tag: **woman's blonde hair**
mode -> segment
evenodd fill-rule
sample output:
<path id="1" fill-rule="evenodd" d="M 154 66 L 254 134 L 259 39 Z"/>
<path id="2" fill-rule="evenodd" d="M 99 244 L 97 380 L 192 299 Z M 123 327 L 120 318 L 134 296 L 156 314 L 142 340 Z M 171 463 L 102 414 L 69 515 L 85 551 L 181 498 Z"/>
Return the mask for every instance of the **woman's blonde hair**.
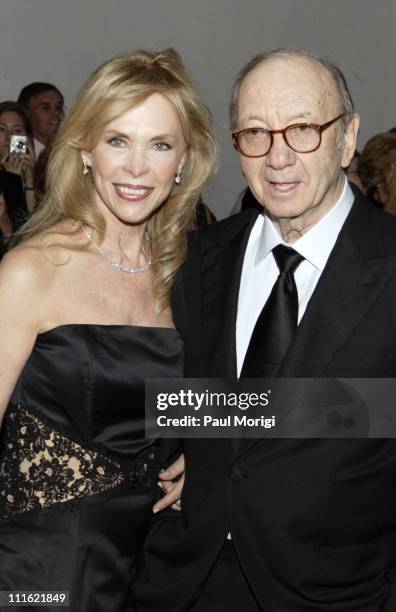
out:
<path id="1" fill-rule="evenodd" d="M 196 205 L 203 188 L 214 171 L 217 154 L 217 145 L 211 129 L 211 115 L 201 99 L 177 52 L 170 48 L 159 52 L 138 51 L 129 56 L 115 58 L 105 63 L 95 70 L 76 98 L 52 148 L 48 164 L 45 196 L 41 207 L 21 229 L 19 239 L 24 240 L 48 233 L 54 225 L 66 219 L 75 221 L 76 231 L 81 223 L 95 230 L 98 244 L 104 239 L 105 222 L 95 202 L 94 187 L 90 174 L 84 176 L 81 151 L 90 151 L 97 145 L 106 125 L 156 92 L 162 95 L 174 106 L 181 124 L 186 145 L 187 158 L 182 173 L 181 185 L 175 185 L 163 205 L 153 213 L 147 224 L 153 262 L 155 294 L 159 311 L 168 306 L 170 287 L 175 273 L 184 260 L 186 248 L 186 230 L 192 225 Z"/>

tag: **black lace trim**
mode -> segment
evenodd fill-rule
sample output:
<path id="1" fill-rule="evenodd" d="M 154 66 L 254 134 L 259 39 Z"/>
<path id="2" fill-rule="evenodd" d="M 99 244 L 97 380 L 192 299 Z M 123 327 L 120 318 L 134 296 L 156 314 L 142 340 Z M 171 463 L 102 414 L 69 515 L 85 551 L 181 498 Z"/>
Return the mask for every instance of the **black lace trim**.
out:
<path id="1" fill-rule="evenodd" d="M 156 449 L 153 445 L 139 453 L 133 462 L 120 462 L 95 449 L 86 447 L 56 429 L 31 409 L 21 404 L 11 408 L 7 412 L 4 426 L 3 453 L 0 464 L 0 519 L 7 519 L 22 513 L 35 510 L 44 510 L 56 505 L 108 492 L 118 487 L 155 486 L 158 476 L 159 466 L 156 454 Z"/>

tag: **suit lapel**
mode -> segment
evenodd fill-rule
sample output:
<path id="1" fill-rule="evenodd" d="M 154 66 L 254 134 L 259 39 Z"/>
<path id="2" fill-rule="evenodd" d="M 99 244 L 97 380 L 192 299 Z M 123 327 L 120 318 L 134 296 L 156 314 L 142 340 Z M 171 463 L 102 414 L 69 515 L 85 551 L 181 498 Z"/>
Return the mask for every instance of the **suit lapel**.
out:
<path id="1" fill-rule="evenodd" d="M 202 241 L 201 254 L 201 268 L 203 283 L 203 302 L 202 313 L 205 329 L 205 337 L 208 359 L 207 367 L 209 376 L 236 379 L 237 375 L 236 344 L 236 323 L 239 291 L 244 255 L 251 230 L 257 217 L 257 211 L 249 210 L 235 217 L 233 226 L 224 234 L 218 231 L 213 235 L 208 233 Z M 229 439 L 235 453 L 239 447 L 239 439 Z"/>
<path id="2" fill-rule="evenodd" d="M 343 227 L 298 329 L 293 343 L 284 360 L 279 373 L 279 377 L 320 377 L 336 353 L 352 334 L 396 271 L 396 259 L 387 255 L 383 238 L 380 217 L 376 210 L 362 198 L 357 197 L 353 207 Z"/>
<path id="3" fill-rule="evenodd" d="M 236 217 L 234 226 L 224 235 L 218 231 L 214 236 L 208 234 L 202 239 L 201 256 L 201 270 L 203 282 L 202 291 L 203 299 L 202 314 L 204 323 L 208 360 L 208 374 L 212 377 L 236 378 L 237 374 L 236 347 L 236 321 L 238 305 L 238 298 L 241 275 L 245 250 L 251 229 L 257 216 L 257 212 L 250 210 Z"/>

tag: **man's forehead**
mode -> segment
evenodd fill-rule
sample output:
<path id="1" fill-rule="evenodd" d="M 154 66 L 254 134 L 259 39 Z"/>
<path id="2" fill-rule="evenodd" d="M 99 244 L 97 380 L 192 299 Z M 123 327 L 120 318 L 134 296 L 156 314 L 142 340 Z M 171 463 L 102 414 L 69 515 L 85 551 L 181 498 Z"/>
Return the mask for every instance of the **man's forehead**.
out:
<path id="1" fill-rule="evenodd" d="M 308 83 L 313 87 L 322 87 L 333 90 L 336 88 L 334 79 L 327 68 L 313 59 L 306 57 L 285 56 L 269 58 L 257 66 L 246 76 L 241 85 L 241 92 L 245 89 L 256 86 L 265 80 L 266 87 L 269 91 L 276 88 L 280 89 L 284 87 L 288 88 L 293 87 L 299 88 L 301 84 L 301 80 L 303 77 L 304 84 Z"/>
<path id="2" fill-rule="evenodd" d="M 275 107 L 280 112 L 290 113 L 307 117 L 324 107 L 330 107 L 337 104 L 338 94 L 333 77 L 325 67 L 309 58 L 288 57 L 270 58 L 255 68 L 246 76 L 241 85 L 238 103 L 239 109 L 239 114 L 254 113 L 254 108 Z"/>
<path id="3" fill-rule="evenodd" d="M 48 100 L 52 102 L 54 100 L 58 101 L 62 101 L 63 99 L 62 95 L 57 91 L 52 89 L 51 89 L 35 94 L 33 94 L 30 99 L 33 100 L 39 100 L 43 101 Z"/>

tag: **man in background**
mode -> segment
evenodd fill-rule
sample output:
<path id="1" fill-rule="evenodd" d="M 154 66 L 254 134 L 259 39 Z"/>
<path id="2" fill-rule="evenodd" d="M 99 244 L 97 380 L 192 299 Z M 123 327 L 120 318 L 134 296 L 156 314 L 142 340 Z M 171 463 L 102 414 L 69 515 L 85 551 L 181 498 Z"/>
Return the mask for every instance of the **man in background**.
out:
<path id="1" fill-rule="evenodd" d="M 30 121 L 32 130 L 34 148 L 36 157 L 51 143 L 57 132 L 64 117 L 64 100 L 63 96 L 56 86 L 49 83 L 39 82 L 33 82 L 23 88 L 18 97 L 18 103 L 23 106 Z"/>

